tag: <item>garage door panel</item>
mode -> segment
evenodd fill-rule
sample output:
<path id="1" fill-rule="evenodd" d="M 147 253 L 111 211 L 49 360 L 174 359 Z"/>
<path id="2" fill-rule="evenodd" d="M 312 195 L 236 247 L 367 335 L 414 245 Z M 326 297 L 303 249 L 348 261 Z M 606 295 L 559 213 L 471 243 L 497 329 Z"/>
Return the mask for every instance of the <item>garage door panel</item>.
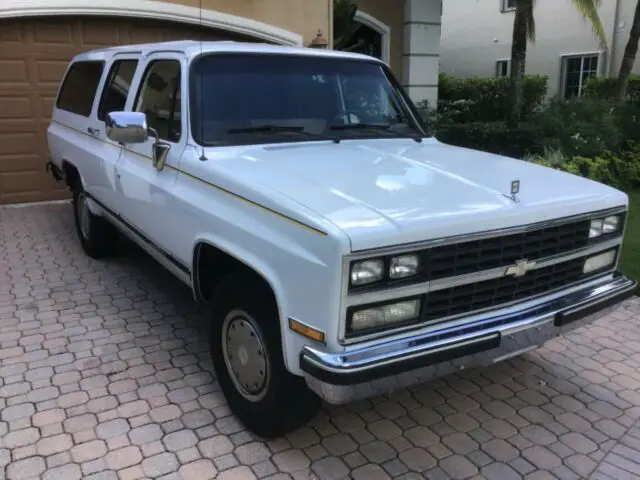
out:
<path id="1" fill-rule="evenodd" d="M 95 46 L 95 48 L 107 47 L 120 44 L 122 43 L 120 32 L 121 26 L 115 27 L 113 21 L 105 22 L 93 22 L 92 24 L 82 23 L 80 27 L 82 41 L 85 45 L 87 44 Z"/>
<path id="2" fill-rule="evenodd" d="M 16 197 L 22 195 L 27 195 L 31 196 L 36 195 L 43 190 L 40 181 L 40 177 L 36 171 L 32 170 L 28 171 L 4 172 L 0 177 L 0 186 L 4 195 Z"/>
<path id="3" fill-rule="evenodd" d="M 0 167 L 2 170 L 3 174 L 22 172 L 34 172 L 38 173 L 38 170 L 43 166 L 40 157 L 36 154 L 31 153 L 29 154 L 13 154 L 4 156 L 0 155 Z"/>
<path id="4" fill-rule="evenodd" d="M 42 118 L 47 126 L 51 118 L 54 104 L 56 99 L 56 93 L 54 90 L 50 95 L 44 94 L 40 96 L 40 106 L 42 114 Z"/>
<path id="5" fill-rule="evenodd" d="M 19 43 L 24 41 L 23 35 L 22 24 L 7 20 L 2 20 L 0 23 L 0 42 L 12 42 Z"/>
<path id="6" fill-rule="evenodd" d="M 7 86 L 24 84 L 25 85 L 29 84 L 27 71 L 28 73 L 27 58 L 16 58 L 12 56 L 9 58 L 0 58 L 0 89 Z"/>
<path id="7" fill-rule="evenodd" d="M 4 164 L 9 161 L 13 161 L 12 155 L 28 155 L 34 152 L 33 146 L 37 140 L 37 129 L 30 125 L 11 124 L 13 125 L 3 125 L 5 131 L 0 132 L 0 161 Z"/>
<path id="8" fill-rule="evenodd" d="M 37 83 L 39 88 L 43 88 L 47 83 L 56 88 L 63 76 L 68 65 L 68 60 L 50 58 L 40 58 L 36 57 L 33 59 L 36 69 L 36 74 L 35 83 Z"/>
<path id="9" fill-rule="evenodd" d="M 53 45 L 67 46 L 77 43 L 78 39 L 74 37 L 74 28 L 76 22 L 61 18 L 52 18 L 44 22 L 36 22 L 32 23 L 31 37 L 33 45 L 43 44 L 48 46 Z"/>
<path id="10" fill-rule="evenodd" d="M 8 96 L 0 96 L 0 121 L 5 120 L 28 120 L 36 114 L 33 110 L 31 95 L 27 94 L 15 94 Z"/>
<path id="11" fill-rule="evenodd" d="M 46 141 L 46 131 L 51 115 L 58 87 L 70 60 L 74 55 L 93 49 L 125 44 L 190 39 L 253 41 L 249 38 L 224 32 L 202 29 L 198 26 L 124 17 L 50 17 L 12 20 L 0 20 L 0 204 L 68 198 L 69 194 L 60 184 L 56 184 L 45 170 L 48 153 Z"/>

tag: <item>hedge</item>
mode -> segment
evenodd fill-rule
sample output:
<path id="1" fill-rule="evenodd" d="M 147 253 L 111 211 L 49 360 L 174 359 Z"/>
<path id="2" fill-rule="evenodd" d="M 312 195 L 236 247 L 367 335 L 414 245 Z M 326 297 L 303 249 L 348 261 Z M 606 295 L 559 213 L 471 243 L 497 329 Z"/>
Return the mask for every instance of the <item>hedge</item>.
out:
<path id="1" fill-rule="evenodd" d="M 494 77 L 486 78 L 476 77 L 460 79 L 441 73 L 439 77 L 438 104 L 439 113 L 447 116 L 452 123 L 487 122 L 492 122 L 504 120 L 508 111 L 509 101 L 509 77 Z M 547 86 L 548 76 L 526 75 L 523 82 L 523 100 L 522 119 L 525 120 L 542 107 L 547 93 Z"/>
<path id="2" fill-rule="evenodd" d="M 585 86 L 584 93 L 585 98 L 596 99 L 607 99 L 612 100 L 614 96 L 617 78 L 601 77 L 592 77 L 587 82 Z M 632 75 L 629 80 L 629 83 L 627 89 L 626 100 L 633 103 L 640 103 L 640 75 Z"/>
<path id="3" fill-rule="evenodd" d="M 540 157 L 530 160 L 534 163 L 554 168 L 594 180 L 625 191 L 631 191 L 640 187 L 640 148 L 636 147 L 634 149 L 616 154 L 607 151 L 597 157 L 574 157 L 562 163 L 554 163 Z"/>
<path id="4" fill-rule="evenodd" d="M 444 143 L 518 158 L 522 158 L 530 154 L 539 153 L 542 149 L 542 143 L 543 139 L 541 130 L 535 125 L 524 123 L 513 129 L 506 126 L 505 122 L 478 122 L 474 123 L 464 123 L 444 125 L 438 125 L 436 132 L 436 138 Z"/>

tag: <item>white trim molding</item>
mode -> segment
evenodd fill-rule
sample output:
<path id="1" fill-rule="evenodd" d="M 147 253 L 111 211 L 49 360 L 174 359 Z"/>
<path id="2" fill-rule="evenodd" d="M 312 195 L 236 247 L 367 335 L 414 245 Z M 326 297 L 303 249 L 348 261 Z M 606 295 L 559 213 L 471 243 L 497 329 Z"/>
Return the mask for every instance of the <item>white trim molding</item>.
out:
<path id="1" fill-rule="evenodd" d="M 303 46 L 303 36 L 271 25 L 247 18 L 205 9 L 196 8 L 162 1 L 146 0 L 101 0 L 92 2 L 87 0 L 0 0 L 0 18 L 19 18 L 39 16 L 81 15 L 104 16 L 120 16 L 164 20 L 197 25 L 244 35 L 282 45 L 295 46 Z"/>
<path id="2" fill-rule="evenodd" d="M 592 51 L 574 52 L 561 54 L 559 58 L 560 61 L 559 90 L 560 95 L 564 98 L 566 94 L 567 65 L 567 61 L 572 58 L 598 57 L 598 63 L 596 73 L 596 77 L 601 77 L 606 75 L 606 70 L 607 52 L 604 50 L 594 50 Z M 581 96 L 583 87 L 582 82 L 582 75 L 579 88 Z"/>
<path id="3" fill-rule="evenodd" d="M 382 51 L 382 56 L 381 60 L 388 64 L 389 64 L 391 55 L 390 51 L 391 35 L 391 28 L 387 25 L 369 14 L 358 9 L 355 15 L 354 20 L 359 23 L 370 28 L 381 35 Z"/>

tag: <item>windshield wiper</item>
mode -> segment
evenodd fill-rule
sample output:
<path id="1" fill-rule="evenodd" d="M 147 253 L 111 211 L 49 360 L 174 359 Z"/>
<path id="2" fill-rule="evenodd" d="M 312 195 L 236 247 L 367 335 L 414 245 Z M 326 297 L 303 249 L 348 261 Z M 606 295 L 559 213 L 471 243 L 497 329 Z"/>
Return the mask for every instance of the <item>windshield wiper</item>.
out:
<path id="1" fill-rule="evenodd" d="M 250 127 L 234 128 L 227 130 L 227 134 L 258 133 L 291 133 L 321 139 L 330 140 L 338 144 L 339 139 L 335 137 L 331 137 L 320 134 L 316 134 L 311 132 L 305 131 L 303 126 L 285 125 L 259 125 L 261 126 Z"/>
<path id="2" fill-rule="evenodd" d="M 414 133 L 402 134 L 393 129 L 391 125 L 385 124 L 376 124 L 356 123 L 351 124 L 344 124 L 332 125 L 328 128 L 331 130 L 338 130 L 342 131 L 355 130 L 369 130 L 382 131 L 390 133 L 397 135 L 401 137 L 414 139 L 418 143 L 422 142 L 422 137 L 418 132 Z"/>
<path id="3" fill-rule="evenodd" d="M 261 125 L 259 126 L 238 128 L 234 128 L 227 130 L 227 134 L 244 133 L 265 132 L 269 133 L 272 132 L 276 133 L 283 132 L 304 132 L 304 127 L 300 126 L 274 125 Z"/>

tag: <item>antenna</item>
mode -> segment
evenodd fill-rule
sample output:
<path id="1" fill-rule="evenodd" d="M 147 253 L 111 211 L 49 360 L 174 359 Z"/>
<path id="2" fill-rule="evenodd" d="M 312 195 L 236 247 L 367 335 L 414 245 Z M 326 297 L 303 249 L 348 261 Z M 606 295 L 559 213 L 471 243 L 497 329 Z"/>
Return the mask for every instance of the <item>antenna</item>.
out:
<path id="1" fill-rule="evenodd" d="M 204 133 L 205 129 L 204 124 L 204 114 L 203 109 L 204 103 L 203 99 L 204 93 L 204 88 L 203 75 L 201 70 L 200 75 L 200 101 L 201 105 L 198 109 L 200 113 L 200 136 L 201 142 L 204 142 Z M 203 49 L 203 34 L 204 30 L 203 21 L 203 12 L 202 1 L 204 0 L 199 0 L 199 24 L 200 46 L 200 55 L 199 60 L 202 61 Z M 203 144 L 201 147 L 201 154 L 199 160 L 203 162 L 208 160 L 205 154 L 205 149 Z"/>

